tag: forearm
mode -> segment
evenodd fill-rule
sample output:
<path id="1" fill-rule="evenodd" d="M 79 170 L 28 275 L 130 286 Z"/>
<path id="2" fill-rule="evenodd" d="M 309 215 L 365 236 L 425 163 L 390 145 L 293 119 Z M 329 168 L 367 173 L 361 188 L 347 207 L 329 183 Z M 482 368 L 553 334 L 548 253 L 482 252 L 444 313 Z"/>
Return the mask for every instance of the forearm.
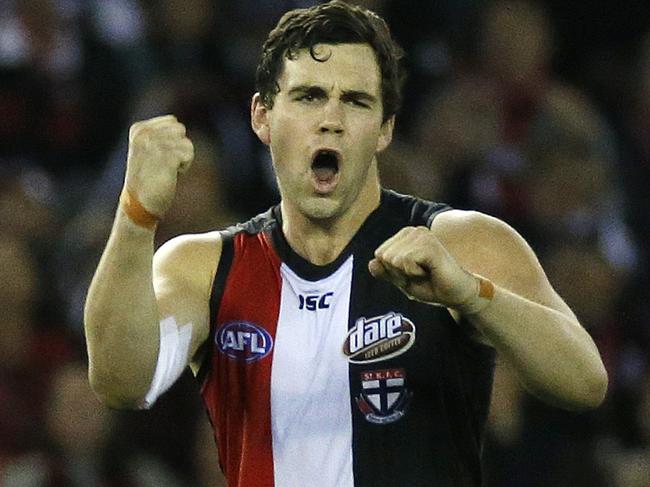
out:
<path id="1" fill-rule="evenodd" d="M 479 312 L 465 316 L 469 321 L 497 350 L 500 355 L 514 367 L 528 390 L 549 403 L 569 409 L 584 409 L 596 407 L 602 402 L 607 386 L 607 376 L 598 351 L 591 338 L 575 318 L 517 295 L 500 287 L 495 287 L 494 295 L 489 303 Z"/>
<path id="2" fill-rule="evenodd" d="M 85 329 L 90 365 L 90 381 L 96 392 L 109 404 L 114 406 L 133 407 L 146 393 L 150 385 L 157 358 L 159 338 L 159 316 L 152 282 L 153 232 L 134 224 L 120 209 L 117 214 L 112 232 L 90 286 L 85 307 Z"/>

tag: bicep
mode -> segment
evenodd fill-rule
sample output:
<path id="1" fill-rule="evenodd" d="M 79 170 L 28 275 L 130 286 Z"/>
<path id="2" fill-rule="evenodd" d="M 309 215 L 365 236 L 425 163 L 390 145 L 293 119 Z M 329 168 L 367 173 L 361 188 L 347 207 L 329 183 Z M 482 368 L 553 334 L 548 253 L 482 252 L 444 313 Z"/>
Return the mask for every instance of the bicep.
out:
<path id="1" fill-rule="evenodd" d="M 212 283 L 220 255 L 221 240 L 213 234 L 203 234 L 178 237 L 164 244 L 154 255 L 153 280 L 161 323 L 174 324 L 183 335 L 187 337 L 189 332 L 189 343 L 188 362 L 195 362 L 198 351 L 209 335 L 209 306 Z"/>
<path id="2" fill-rule="evenodd" d="M 477 212 L 469 212 L 454 210 L 439 216 L 434 222 L 440 220 L 438 228 L 434 225 L 432 229 L 464 269 L 491 279 L 497 285 L 529 300 L 548 307 L 574 319 L 575 315 L 554 289 L 548 279 L 534 251 L 519 233 L 503 221 Z"/>

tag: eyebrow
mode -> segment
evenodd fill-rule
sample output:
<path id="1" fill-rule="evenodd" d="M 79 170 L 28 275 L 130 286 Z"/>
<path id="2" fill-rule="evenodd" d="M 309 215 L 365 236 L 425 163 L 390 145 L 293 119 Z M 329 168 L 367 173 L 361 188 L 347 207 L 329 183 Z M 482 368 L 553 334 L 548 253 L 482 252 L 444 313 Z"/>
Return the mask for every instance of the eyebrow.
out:
<path id="1" fill-rule="evenodd" d="M 365 101 L 371 103 L 375 103 L 378 99 L 373 95 L 364 91 L 358 90 L 343 90 L 343 98 L 356 100 Z"/>
<path id="2" fill-rule="evenodd" d="M 342 98 L 347 99 L 361 100 L 372 103 L 377 102 L 377 97 L 363 90 L 343 90 Z M 317 85 L 299 85 L 292 88 L 287 92 L 289 96 L 297 94 L 311 93 L 314 94 L 325 94 L 327 90 Z"/>
<path id="3" fill-rule="evenodd" d="M 288 91 L 288 95 L 303 94 L 307 93 L 316 94 L 324 94 L 325 90 L 321 87 L 316 85 L 299 85 L 292 88 Z"/>

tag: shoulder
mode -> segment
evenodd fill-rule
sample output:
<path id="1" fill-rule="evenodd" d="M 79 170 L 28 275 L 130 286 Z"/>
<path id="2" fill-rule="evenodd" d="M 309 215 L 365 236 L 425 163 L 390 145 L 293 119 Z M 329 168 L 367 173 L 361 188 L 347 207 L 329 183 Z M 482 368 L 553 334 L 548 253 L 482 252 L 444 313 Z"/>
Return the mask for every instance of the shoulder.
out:
<path id="1" fill-rule="evenodd" d="M 500 255 L 507 255 L 511 250 L 532 251 L 527 243 L 517 231 L 505 222 L 499 219 L 477 211 L 469 211 L 452 209 L 439 214 L 431 223 L 431 230 L 445 245 L 463 254 L 472 253 L 478 253 L 485 257 L 488 254 L 496 258 Z"/>
<path id="2" fill-rule="evenodd" d="M 154 262 L 161 264 L 173 264 L 180 260 L 190 259 L 191 261 L 202 257 L 208 254 L 214 256 L 215 251 L 220 253 L 222 242 L 221 232 L 216 231 L 197 234 L 186 234 L 175 237 L 164 243 L 155 253 Z"/>
<path id="3" fill-rule="evenodd" d="M 451 210 L 438 215 L 431 224 L 431 230 L 462 266 L 468 270 L 488 277 L 508 289 L 520 291 L 528 296 L 532 290 L 547 285 L 546 277 L 533 250 L 523 237 L 512 227 L 500 219 L 475 211 Z"/>
<path id="4" fill-rule="evenodd" d="M 156 251 L 153 262 L 154 276 L 155 280 L 173 279 L 188 283 L 204 284 L 210 287 L 216 272 L 222 249 L 222 240 L 221 233 L 216 231 L 199 234 L 187 234 L 173 238 L 166 242 Z"/>
<path id="5" fill-rule="evenodd" d="M 510 225 L 499 219 L 477 211 L 469 211 L 463 210 L 451 209 L 438 214 L 431 224 L 431 230 L 440 238 L 461 240 L 466 243 L 471 243 L 472 240 L 490 237 L 490 240 L 499 239 L 509 240 L 512 239 L 518 240 L 522 238 Z"/>
<path id="6" fill-rule="evenodd" d="M 173 238 L 163 244 L 156 252 L 154 256 L 154 279 L 168 277 L 183 281 L 206 283 L 211 287 L 221 257 L 224 241 L 241 232 L 252 234 L 257 234 L 277 224 L 273 207 L 267 211 L 256 216 L 245 222 L 237 224 L 220 231 L 214 231 L 197 234 L 184 234 Z"/>

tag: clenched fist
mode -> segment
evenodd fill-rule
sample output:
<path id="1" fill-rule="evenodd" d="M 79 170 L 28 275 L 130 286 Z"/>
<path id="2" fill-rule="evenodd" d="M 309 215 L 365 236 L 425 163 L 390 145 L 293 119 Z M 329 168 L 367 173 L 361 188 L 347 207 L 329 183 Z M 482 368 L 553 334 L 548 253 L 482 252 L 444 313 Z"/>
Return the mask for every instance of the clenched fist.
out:
<path id="1" fill-rule="evenodd" d="M 135 123 L 131 126 L 129 134 L 129 143 L 125 187 L 135 196 L 148 212 L 160 218 L 171 206 L 175 193 L 178 174 L 186 171 L 190 166 L 194 156 L 194 150 L 192 142 L 187 138 L 185 126 L 172 115 L 166 115 Z"/>
<path id="2" fill-rule="evenodd" d="M 434 234 L 427 227 L 405 227 L 378 247 L 375 252 L 375 258 L 369 262 L 369 270 L 374 277 L 384 279 L 397 287 L 410 298 L 423 302 L 440 305 L 459 310 L 474 308 L 474 301 L 479 296 L 479 282 L 477 277 L 462 268 Z"/>

